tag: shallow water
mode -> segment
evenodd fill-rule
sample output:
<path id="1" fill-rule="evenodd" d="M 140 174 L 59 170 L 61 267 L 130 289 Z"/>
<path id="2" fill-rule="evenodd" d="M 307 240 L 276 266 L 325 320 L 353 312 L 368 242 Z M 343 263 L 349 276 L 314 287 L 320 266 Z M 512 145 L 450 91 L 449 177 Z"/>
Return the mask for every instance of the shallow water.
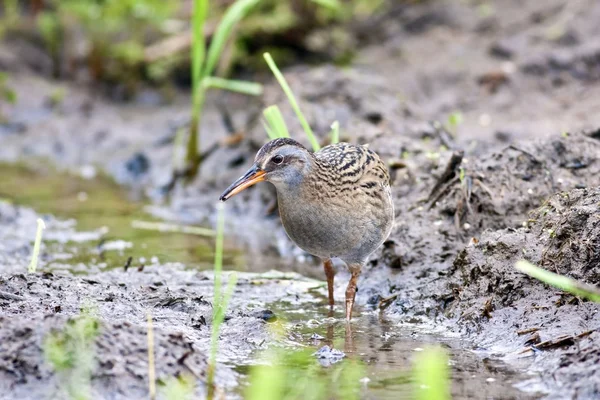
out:
<path id="1" fill-rule="evenodd" d="M 60 172 L 42 164 L 35 166 L 0 164 L 0 174 L 2 181 L 0 188 L 0 199 L 6 199 L 16 204 L 30 207 L 41 213 L 48 213 L 58 218 L 75 220 L 77 231 L 96 232 L 94 240 L 84 240 L 80 243 L 73 242 L 73 238 L 64 238 L 65 244 L 50 246 L 53 251 L 65 254 L 56 264 L 78 265 L 99 264 L 107 269 L 122 267 L 126 264 L 129 254 L 133 256 L 131 267 L 137 267 L 153 259 L 158 262 L 181 262 L 191 268 L 202 269 L 212 269 L 214 241 L 212 237 L 172 232 L 166 233 L 155 230 L 138 229 L 132 226 L 132 221 L 159 222 L 144 211 L 145 204 L 140 195 L 128 192 L 105 176 L 99 176 L 92 179 L 85 179 L 72 173 Z M 230 248 L 224 262 L 232 268 L 236 269 L 235 256 L 239 253 Z M 86 272 L 78 268 L 74 272 Z M 52 261 L 47 268 L 52 269 Z"/>
<path id="2" fill-rule="evenodd" d="M 326 305 L 325 288 L 312 289 L 314 302 L 299 304 L 293 301 L 265 304 L 279 319 L 271 326 L 282 328 L 280 339 L 271 349 L 280 349 L 280 354 L 291 354 L 293 350 L 304 349 L 310 355 L 326 345 L 344 352 L 346 357 L 337 362 L 327 359 L 321 360 L 322 367 L 311 356 L 308 362 L 280 359 L 278 364 L 299 381 L 311 371 L 330 383 L 324 389 L 330 398 L 339 398 L 346 384 L 364 399 L 409 398 L 414 396 L 414 388 L 411 382 L 411 369 L 414 356 L 430 345 L 439 344 L 447 350 L 452 378 L 453 398 L 527 398 L 536 396 L 519 392 L 513 385 L 530 377 L 513 365 L 509 368 L 497 359 L 476 353 L 474 344 L 432 333 L 419 325 L 405 325 L 383 316 L 376 310 L 359 307 L 351 325 L 346 325 L 340 303 L 331 316 Z M 131 226 L 134 220 L 154 221 L 144 210 L 145 203 L 106 178 L 83 179 L 71 173 L 60 173 L 43 166 L 35 167 L 0 164 L 0 176 L 4 177 L 0 191 L 0 198 L 64 219 L 75 219 L 77 231 L 101 231 L 97 238 L 80 242 L 70 239 L 65 244 L 60 239 L 49 245 L 48 252 L 51 256 L 46 268 L 51 270 L 55 267 L 78 273 L 87 272 L 80 266 L 100 265 L 100 269 L 122 268 L 132 255 L 131 267 L 136 267 L 155 258 L 161 263 L 175 261 L 184 263 L 189 269 L 212 269 L 214 241 L 212 237 L 138 229 Z M 241 394 L 248 384 L 250 366 L 265 355 L 255 354 L 254 358 L 232 365 L 241 375 L 241 385 L 237 391 Z M 245 270 L 239 251 L 231 247 L 226 249 L 225 268 Z M 353 359 L 361 369 L 359 384 L 340 380 L 341 370 L 352 364 Z M 110 250 L 106 243 L 113 243 L 116 249 Z"/>
<path id="3" fill-rule="evenodd" d="M 403 325 L 396 321 L 382 316 L 379 311 L 360 307 L 350 326 L 346 324 L 343 314 L 343 305 L 338 302 L 334 317 L 330 316 L 324 295 L 319 295 L 323 300 L 311 306 L 298 309 L 286 303 L 271 304 L 269 309 L 285 322 L 285 339 L 281 346 L 289 351 L 300 349 L 313 353 L 326 345 L 343 351 L 346 357 L 339 362 L 329 364 L 328 360 L 321 360 L 322 367 L 317 373 L 327 382 L 339 380 L 340 369 L 347 368 L 347 362 L 357 361 L 364 369 L 358 385 L 351 385 L 356 393 L 363 399 L 403 399 L 415 398 L 415 388 L 412 381 L 413 358 L 419 353 L 432 346 L 441 346 L 447 352 L 452 384 L 451 391 L 454 399 L 488 398 L 505 399 L 542 397 L 533 393 L 524 394 L 512 386 L 531 377 L 525 370 L 528 362 L 524 359 L 521 369 L 515 369 L 514 363 L 510 368 L 497 358 L 487 356 L 474 350 L 474 344 L 455 338 L 450 338 L 428 332 L 418 325 Z M 291 366 L 284 360 L 274 361 L 299 380 L 313 369 L 315 362 Z M 328 398 L 343 398 L 340 386 L 328 385 L 325 390 Z M 244 376 L 242 390 L 248 385 L 250 370 L 247 366 L 237 367 Z"/>

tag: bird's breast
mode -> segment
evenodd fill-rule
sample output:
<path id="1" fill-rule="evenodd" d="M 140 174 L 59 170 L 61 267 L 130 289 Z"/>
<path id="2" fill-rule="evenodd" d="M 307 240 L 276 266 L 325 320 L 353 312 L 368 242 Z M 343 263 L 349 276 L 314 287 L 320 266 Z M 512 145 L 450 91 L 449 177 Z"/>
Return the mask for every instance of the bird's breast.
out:
<path id="1" fill-rule="evenodd" d="M 335 257 L 366 258 L 386 239 L 389 234 L 393 220 L 393 207 L 389 196 L 367 196 L 362 192 L 345 193 L 341 196 L 335 196 L 304 198 L 299 194 L 295 196 L 278 194 L 279 211 L 283 225 L 288 235 L 300 248 L 313 255 L 323 258 Z"/>

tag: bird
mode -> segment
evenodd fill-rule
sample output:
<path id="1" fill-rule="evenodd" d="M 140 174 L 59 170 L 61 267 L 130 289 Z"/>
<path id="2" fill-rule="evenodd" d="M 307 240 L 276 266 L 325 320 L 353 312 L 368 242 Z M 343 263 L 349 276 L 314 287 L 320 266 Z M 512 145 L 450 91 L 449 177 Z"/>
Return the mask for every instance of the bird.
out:
<path id="1" fill-rule="evenodd" d="M 377 154 L 364 145 L 358 146 L 347 143 L 330 144 L 315 152 L 311 152 L 298 142 L 290 138 L 278 138 L 265 143 L 256 154 L 253 165 L 221 194 L 219 201 L 225 201 L 258 182 L 267 181 L 275 186 L 280 217 L 286 233 L 293 242 L 306 252 L 322 260 L 327 281 L 329 306 L 332 311 L 334 306 L 334 269 L 332 258 L 341 259 L 349 269 L 351 275 L 345 294 L 345 313 L 347 322 L 351 321 L 359 275 L 368 258 L 388 237 L 392 229 L 394 220 L 394 210 L 388 169 Z"/>

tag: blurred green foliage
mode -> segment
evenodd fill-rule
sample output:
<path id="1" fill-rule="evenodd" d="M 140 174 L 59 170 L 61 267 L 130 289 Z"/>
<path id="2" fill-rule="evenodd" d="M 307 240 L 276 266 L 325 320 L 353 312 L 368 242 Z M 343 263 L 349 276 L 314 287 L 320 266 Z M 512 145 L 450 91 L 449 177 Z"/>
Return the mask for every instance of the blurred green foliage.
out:
<path id="1" fill-rule="evenodd" d="M 170 377 L 164 382 L 164 386 L 161 391 L 164 396 L 164 399 L 169 400 L 190 400 L 194 398 L 194 390 L 196 385 L 195 378 L 189 374 L 183 375 Z"/>
<path id="2" fill-rule="evenodd" d="M 10 87 L 7 83 L 8 78 L 8 74 L 4 72 L 0 72 L 0 123 L 5 122 L 6 118 L 2 111 L 2 103 L 14 104 L 17 100 L 17 96 L 14 90 L 10 88 Z"/>
<path id="3" fill-rule="evenodd" d="M 46 337 L 43 343 L 43 348 L 45 359 L 60 376 L 64 384 L 63 387 L 71 399 L 91 399 L 91 389 L 90 384 L 91 376 L 95 363 L 95 340 L 99 332 L 99 324 L 89 308 L 84 308 L 79 316 L 67 322 L 62 331 L 53 332 Z"/>
<path id="4" fill-rule="evenodd" d="M 327 368 L 320 365 L 312 354 L 312 350 L 291 351 L 282 349 L 270 351 L 267 358 L 268 365 L 256 365 L 251 368 L 249 385 L 246 391 L 245 398 L 249 400 L 259 400 L 267 398 L 275 400 L 290 400 L 301 399 L 322 400 L 335 398 L 352 400 L 360 398 L 362 384 L 359 380 L 364 377 L 366 372 L 366 366 L 359 360 L 346 360 Z"/>
<path id="5" fill-rule="evenodd" d="M 8 103 L 13 104 L 16 102 L 17 98 L 16 94 L 7 84 L 8 74 L 4 72 L 0 72 L 0 99 Z"/>
<path id="6" fill-rule="evenodd" d="M 176 76 L 178 82 L 187 82 L 191 58 L 188 50 L 191 45 L 191 0 L 6 0 L 0 6 L 0 37 L 4 31 L 18 32 L 32 39 L 31 32 L 40 37 L 54 64 L 53 74 L 58 77 L 74 77 L 83 68 L 94 81 L 120 82 L 147 80 L 160 83 Z M 244 18 L 232 34 L 237 39 L 228 41 L 217 66 L 217 75 L 222 76 L 236 66 L 264 70 L 262 54 L 269 50 L 281 65 L 287 65 L 298 57 L 319 53 L 319 59 L 328 59 L 342 63 L 350 60 L 356 44 L 352 37 L 352 30 L 343 28 L 345 22 L 366 17 L 381 9 L 390 0 L 260 0 L 251 14 Z M 207 3 L 206 28 L 207 41 L 211 40 L 216 24 L 234 2 L 230 0 L 214 0 Z M 162 46 L 159 57 L 149 57 L 147 51 L 154 45 Z"/>
<path id="7" fill-rule="evenodd" d="M 440 346 L 426 348 L 415 357 L 413 370 L 414 388 L 414 399 L 421 400 L 448 400 L 451 398 L 450 389 L 450 375 L 448 363 L 448 355 Z"/>
<path id="8" fill-rule="evenodd" d="M 54 0 L 46 3 L 44 10 L 36 16 L 37 28 L 56 64 L 60 63 L 62 55 L 69 62 L 71 57 L 76 59 L 81 54 L 63 54 L 73 52 L 75 48 L 84 48 L 88 69 L 92 78 L 96 80 L 120 81 L 124 78 L 140 78 L 144 72 L 140 67 L 143 61 L 145 46 L 154 38 L 167 34 L 167 22 L 174 14 L 178 7 L 178 2 L 159 0 Z M 55 75 L 59 73 L 60 67 L 55 65 Z"/>

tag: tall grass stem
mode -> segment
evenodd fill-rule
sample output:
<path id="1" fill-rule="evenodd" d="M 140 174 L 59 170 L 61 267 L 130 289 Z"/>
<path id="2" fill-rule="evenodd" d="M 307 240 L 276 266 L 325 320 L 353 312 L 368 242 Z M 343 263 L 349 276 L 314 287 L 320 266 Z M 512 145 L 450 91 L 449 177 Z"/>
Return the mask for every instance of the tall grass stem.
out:
<path id="1" fill-rule="evenodd" d="M 223 255 L 224 229 L 225 220 L 224 213 L 224 205 L 221 203 L 217 203 L 217 232 L 215 248 L 214 271 L 214 286 L 213 313 L 211 339 L 210 353 L 207 377 L 207 384 L 208 390 L 207 399 L 214 399 L 215 388 L 214 381 L 216 366 L 216 361 L 218 349 L 218 344 L 220 328 L 224 320 L 226 310 L 237 282 L 237 274 L 233 273 L 229 276 L 228 285 L 223 297 L 221 293 Z"/>
<path id="2" fill-rule="evenodd" d="M 294 95 L 285 78 L 276 65 L 271 55 L 268 52 L 263 54 L 264 57 L 268 65 L 285 93 L 305 132 L 315 152 L 319 150 L 320 146 L 312 130 L 300 108 Z"/>
<path id="3" fill-rule="evenodd" d="M 212 88 L 216 88 L 249 95 L 257 96 L 263 94 L 263 87 L 261 84 L 247 81 L 226 79 L 217 77 L 205 77 L 203 81 L 203 85 L 205 89 Z"/>
<path id="4" fill-rule="evenodd" d="M 277 138 L 290 137 L 288 129 L 282 114 L 280 110 L 277 105 L 273 105 L 268 107 L 263 111 L 263 115 L 266 121 L 265 128 L 270 138 Z"/>
<path id="5" fill-rule="evenodd" d="M 331 143 L 334 144 L 339 143 L 339 123 L 340 122 L 336 121 L 332 123 L 331 128 Z"/>
<path id="6" fill-rule="evenodd" d="M 35 273 L 37 269 L 39 254 L 41 243 L 42 237 L 42 233 L 45 228 L 44 222 L 41 218 L 37 218 L 37 229 L 34 244 L 31 261 L 28 267 L 28 273 Z"/>
<path id="7" fill-rule="evenodd" d="M 251 9 L 261 0 L 236 0 L 226 11 L 213 36 L 207 56 L 206 63 L 202 72 L 203 78 L 212 75 L 222 51 L 226 43 L 230 36 L 234 26 L 238 22 L 251 11 Z"/>

